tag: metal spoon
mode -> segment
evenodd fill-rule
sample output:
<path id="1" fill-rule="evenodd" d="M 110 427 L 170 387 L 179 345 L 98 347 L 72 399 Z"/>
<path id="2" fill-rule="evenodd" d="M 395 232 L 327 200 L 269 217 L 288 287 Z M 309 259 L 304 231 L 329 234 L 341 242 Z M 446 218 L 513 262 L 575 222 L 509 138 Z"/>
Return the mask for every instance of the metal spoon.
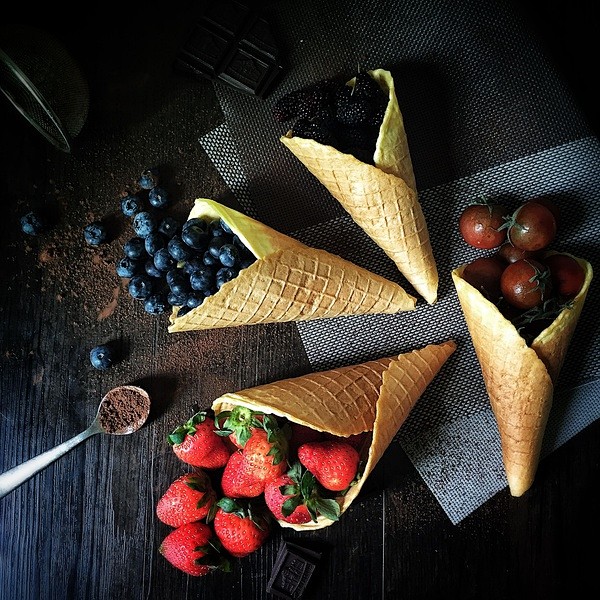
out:
<path id="1" fill-rule="evenodd" d="M 89 437 L 99 433 L 103 433 L 115 435 L 126 435 L 137 431 L 147 420 L 150 410 L 150 399 L 146 391 L 136 386 L 119 386 L 109 391 L 101 401 L 95 418 L 86 430 L 53 448 L 21 464 L 16 466 L 0 475 L 0 498 L 5 496 Z M 131 399 L 135 410 L 124 410 L 119 412 L 115 402 L 118 396 L 124 394 Z"/>

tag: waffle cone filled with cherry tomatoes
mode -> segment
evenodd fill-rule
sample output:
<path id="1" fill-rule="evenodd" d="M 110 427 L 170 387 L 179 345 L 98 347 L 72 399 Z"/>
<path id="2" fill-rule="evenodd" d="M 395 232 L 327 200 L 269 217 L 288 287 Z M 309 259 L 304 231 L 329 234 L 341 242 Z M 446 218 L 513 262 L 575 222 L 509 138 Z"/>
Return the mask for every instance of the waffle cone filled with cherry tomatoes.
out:
<path id="1" fill-rule="evenodd" d="M 510 319 L 509 315 L 463 277 L 468 264 L 461 265 L 452 271 L 452 277 L 464 316 L 481 369 L 485 385 L 497 423 L 500 435 L 504 466 L 511 495 L 520 496 L 528 490 L 533 483 L 538 464 L 547 421 L 552 405 L 554 388 L 583 307 L 593 275 L 591 264 L 585 260 L 565 253 L 559 255 L 576 259 L 584 274 L 582 286 L 549 323 L 541 319 L 544 327 L 533 332 L 529 338 L 522 336 L 523 330 Z M 546 253 L 547 257 L 559 253 Z"/>

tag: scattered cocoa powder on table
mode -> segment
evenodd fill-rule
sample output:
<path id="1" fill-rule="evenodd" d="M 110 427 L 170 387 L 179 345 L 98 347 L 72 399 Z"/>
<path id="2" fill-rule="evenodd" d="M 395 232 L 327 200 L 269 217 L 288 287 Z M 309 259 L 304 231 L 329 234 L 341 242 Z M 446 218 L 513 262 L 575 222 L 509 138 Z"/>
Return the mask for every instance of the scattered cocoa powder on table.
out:
<path id="1" fill-rule="evenodd" d="M 99 421 L 102 428 L 105 432 L 113 434 L 121 434 L 130 433 L 139 429 L 147 419 L 150 408 L 150 401 L 148 395 L 140 388 L 133 386 L 122 386 L 113 389 L 108 392 L 102 401 L 99 412 Z"/>

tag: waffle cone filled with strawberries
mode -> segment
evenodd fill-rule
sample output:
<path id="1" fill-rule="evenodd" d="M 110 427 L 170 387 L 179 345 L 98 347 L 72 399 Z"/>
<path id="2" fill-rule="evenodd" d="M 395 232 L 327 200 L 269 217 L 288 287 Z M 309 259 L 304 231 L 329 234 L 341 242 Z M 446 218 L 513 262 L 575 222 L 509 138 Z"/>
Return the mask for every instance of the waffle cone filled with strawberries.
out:
<path id="1" fill-rule="evenodd" d="M 540 457 L 542 443 L 553 400 L 554 388 L 581 313 L 592 278 L 592 267 L 585 259 L 574 257 L 584 271 L 583 283 L 578 293 L 556 317 L 528 343 L 514 324 L 479 290 L 464 278 L 466 264 L 460 265 L 451 274 L 465 319 L 481 369 L 485 385 L 497 423 L 500 436 L 504 466 L 511 495 L 517 497 L 525 493 L 533 483 Z"/>
<path id="2" fill-rule="evenodd" d="M 297 503 L 310 505 L 314 498 L 308 491 L 307 479 L 313 484 L 311 470 L 320 483 L 329 487 L 328 497 L 329 509 L 322 499 L 313 502 L 314 512 L 304 514 L 307 518 L 295 520 L 296 510 L 284 517 L 275 510 L 280 525 L 298 530 L 319 529 L 331 525 L 351 504 L 417 401 L 457 347 L 453 340 L 438 344 L 433 344 L 407 353 L 346 367 L 314 373 L 225 394 L 215 400 L 212 405 L 217 424 L 233 411 L 240 410 L 285 422 L 292 432 L 288 445 L 287 464 L 280 469 L 279 478 L 266 485 L 264 493 L 268 504 L 274 495 Z M 354 460 L 348 476 L 336 471 L 339 463 Z M 334 480 L 336 485 L 325 483 Z M 343 451 L 342 458 L 336 454 Z M 331 502 L 335 510 L 331 513 Z M 302 472 L 305 476 L 299 481 Z"/>
<path id="3" fill-rule="evenodd" d="M 399 285 L 326 251 L 310 247 L 218 202 L 206 199 L 197 199 L 187 222 L 221 220 L 252 255 L 252 262 L 191 310 L 174 309 L 170 317 L 169 332 L 207 329 L 255 324 L 316 319 L 341 316 L 385 313 L 390 314 L 415 309 L 416 300 Z"/>
<path id="4" fill-rule="evenodd" d="M 297 122 L 280 140 L 327 189 L 371 239 L 384 251 L 419 294 L 430 304 L 437 300 L 438 275 L 425 218 L 419 201 L 403 119 L 396 97 L 393 79 L 389 71 L 378 69 L 358 74 L 376 83 L 385 99 L 379 113 L 374 150 L 365 156 L 367 143 L 361 140 L 362 148 L 357 148 L 357 144 L 346 145 L 314 128 L 316 120 L 303 126 Z M 348 126 L 345 131 L 353 134 L 366 128 L 362 123 L 352 126 L 359 118 L 354 116 L 364 108 L 357 106 L 358 77 L 341 88 L 349 97 L 344 99 L 344 118 Z"/>

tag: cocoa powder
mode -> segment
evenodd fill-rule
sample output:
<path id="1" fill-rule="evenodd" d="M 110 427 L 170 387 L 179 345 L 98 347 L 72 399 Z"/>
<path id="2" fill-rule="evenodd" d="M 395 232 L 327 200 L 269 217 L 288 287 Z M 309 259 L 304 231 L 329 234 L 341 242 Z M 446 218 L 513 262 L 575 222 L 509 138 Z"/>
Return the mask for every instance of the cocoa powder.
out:
<path id="1" fill-rule="evenodd" d="M 149 396 L 140 388 L 133 386 L 121 386 L 109 391 L 104 398 L 99 408 L 99 421 L 102 428 L 106 433 L 117 434 L 132 433 L 141 427 L 148 417 L 150 406 Z"/>

